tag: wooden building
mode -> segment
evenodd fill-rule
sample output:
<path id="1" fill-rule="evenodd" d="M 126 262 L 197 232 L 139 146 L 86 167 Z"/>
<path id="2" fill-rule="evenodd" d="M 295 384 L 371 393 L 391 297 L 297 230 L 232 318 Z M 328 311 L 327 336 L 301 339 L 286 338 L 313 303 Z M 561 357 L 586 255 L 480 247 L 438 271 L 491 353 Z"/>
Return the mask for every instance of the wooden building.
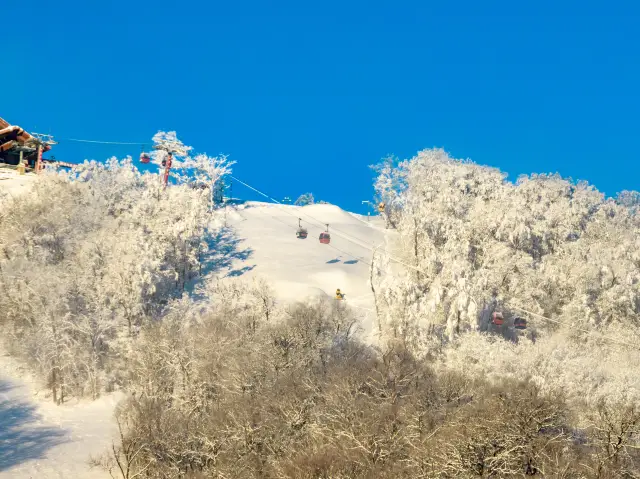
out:
<path id="1" fill-rule="evenodd" d="M 50 135 L 31 134 L 19 126 L 10 124 L 0 117 L 0 164 L 15 166 L 19 166 L 21 159 L 26 166 L 27 171 L 38 171 L 46 167 L 47 164 L 55 164 L 62 167 L 71 168 L 74 164 L 58 161 L 53 158 L 43 158 L 43 153 L 48 152 L 55 143 Z"/>
<path id="2" fill-rule="evenodd" d="M 36 169 L 42 166 L 42 154 L 51 149 L 51 144 L 45 141 L 32 135 L 22 128 L 16 125 L 12 125 L 0 117 L 0 163 L 7 165 L 19 165 L 21 159 L 29 169 Z"/>

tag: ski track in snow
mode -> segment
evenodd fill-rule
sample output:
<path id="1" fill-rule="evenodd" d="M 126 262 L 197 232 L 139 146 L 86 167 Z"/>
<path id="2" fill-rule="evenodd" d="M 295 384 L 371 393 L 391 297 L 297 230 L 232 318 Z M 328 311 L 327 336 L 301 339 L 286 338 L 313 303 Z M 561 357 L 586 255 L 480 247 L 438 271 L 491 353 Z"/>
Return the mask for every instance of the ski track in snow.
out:
<path id="1" fill-rule="evenodd" d="M 285 206 L 256 202 L 227 208 L 227 224 L 234 229 L 241 241 L 240 248 L 250 248 L 251 254 L 245 259 L 238 259 L 221 275 L 248 280 L 258 275 L 268 279 L 279 301 L 301 301 L 310 297 L 328 296 L 333 299 L 336 288 L 340 288 L 359 319 L 363 339 L 375 342 L 374 309 L 373 295 L 368 284 L 371 249 L 384 244 L 386 235 L 383 222 L 379 217 L 365 218 L 344 211 L 334 205 Z M 110 477 L 105 471 L 89 468 L 88 458 L 107 452 L 116 433 L 113 412 L 122 394 L 106 395 L 96 401 L 73 401 L 62 406 L 53 405 L 51 398 L 45 398 L 40 385 L 11 358 L 0 350 L 0 479 L 11 478 L 94 478 L 98 479 Z M 295 234 L 299 217 L 303 219 L 302 226 L 308 228 L 309 236 L 304 240 L 297 239 Z M 320 244 L 318 237 L 328 222 L 332 246 Z M 21 184 L 10 191 L 15 194 L 27 186 Z"/>

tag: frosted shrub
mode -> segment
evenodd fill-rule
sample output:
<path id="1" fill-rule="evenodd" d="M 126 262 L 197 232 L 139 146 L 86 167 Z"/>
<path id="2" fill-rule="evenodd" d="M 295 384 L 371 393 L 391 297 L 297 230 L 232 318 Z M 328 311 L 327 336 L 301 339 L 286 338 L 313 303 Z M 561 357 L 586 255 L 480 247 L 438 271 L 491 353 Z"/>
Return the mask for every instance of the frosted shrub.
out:
<path id="1" fill-rule="evenodd" d="M 190 188 L 184 175 L 182 183 L 163 190 L 158 174 L 140 173 L 129 158 L 119 161 L 113 158 L 104 163 L 88 162 L 69 172 L 49 172 L 36 180 L 32 190 L 12 202 L 0 219 L 0 285 L 5 293 L 0 300 L 0 321 L 8 346 L 40 372 L 50 386 L 55 401 L 62 402 L 69 395 L 97 396 L 107 387 L 117 387 L 114 377 L 126 377 L 119 372 L 126 369 L 128 352 L 137 333 L 144 323 L 162 317 L 171 302 L 182 295 L 188 284 L 195 279 L 208 259 L 208 238 L 216 232 L 207 191 Z M 211 187 L 230 169 L 225 160 L 196 157 L 185 164 L 201 172 L 196 180 L 202 180 L 203 174 Z"/>
<path id="2" fill-rule="evenodd" d="M 497 309 L 513 314 L 520 308 L 564 322 L 595 326 L 617 323 L 638 325 L 640 314 L 640 239 L 639 220 L 628 192 L 618 201 L 608 200 L 594 188 L 584 183 L 575 184 L 556 175 L 535 175 L 519 178 L 516 183 L 506 182 L 506 175 L 499 170 L 449 158 L 443 150 L 423 150 L 414 158 L 396 164 L 387 158 L 378 168 L 379 174 L 375 186 L 381 200 L 398 206 L 394 221 L 399 233 L 397 243 L 390 248 L 413 269 L 406 269 L 411 278 L 413 321 L 418 323 L 439 322 L 438 315 L 445 317 L 449 340 L 464 330 L 486 330 L 491 312 Z M 395 282 L 385 278 L 386 282 L 378 285 L 394 296 Z M 543 331 L 554 326 L 550 323 L 534 320 L 533 329 Z M 397 288 L 407 292 L 407 287 L 398 283 Z"/>

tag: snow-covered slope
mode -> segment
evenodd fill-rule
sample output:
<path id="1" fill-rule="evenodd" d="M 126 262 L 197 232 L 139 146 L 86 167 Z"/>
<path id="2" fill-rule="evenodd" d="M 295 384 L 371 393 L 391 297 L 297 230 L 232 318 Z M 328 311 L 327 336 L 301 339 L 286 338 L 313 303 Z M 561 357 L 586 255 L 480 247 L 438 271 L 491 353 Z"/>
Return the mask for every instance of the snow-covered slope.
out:
<path id="1" fill-rule="evenodd" d="M 361 315 L 364 336 L 372 340 L 374 311 L 373 297 L 368 281 L 372 249 L 385 243 L 385 225 L 379 217 L 368 218 L 346 212 L 334 205 L 320 204 L 301 207 L 255 202 L 227 208 L 227 224 L 234 228 L 242 243 L 238 248 L 248 248 L 252 251 L 247 259 L 236 261 L 227 275 L 249 279 L 257 275 L 267 278 L 281 301 L 303 300 L 311 296 L 326 296 L 334 298 L 336 289 L 340 288 L 345 295 L 346 303 Z M 298 218 L 302 218 L 301 225 L 308 230 L 308 239 L 297 239 L 295 233 L 298 227 Z M 326 229 L 328 223 L 332 241 L 328 245 L 319 243 L 319 234 Z"/>
<path id="2" fill-rule="evenodd" d="M 106 478 L 111 477 L 105 471 L 90 467 L 88 463 L 90 456 L 99 456 L 106 452 L 117 432 L 113 417 L 115 405 L 123 396 L 119 393 L 108 394 L 95 401 L 70 402 L 62 406 L 55 406 L 50 399 L 34 397 L 41 389 L 37 381 L 19 367 L 17 362 L 0 351 L 0 478 L 42 478 Z"/>
<path id="3" fill-rule="evenodd" d="M 0 169 L 0 198 L 5 194 L 12 196 L 19 194 L 29 188 L 36 176 L 32 174 L 18 175 L 15 170 L 5 169 Z"/>
<path id="4" fill-rule="evenodd" d="M 386 231 L 381 218 L 354 215 L 332 205 L 315 205 L 300 207 L 254 202 L 226 207 L 226 224 L 232 228 L 239 242 L 235 250 L 237 258 L 221 275 L 249 281 L 258 275 L 267 279 L 281 302 L 295 301 L 317 296 L 335 297 L 336 287 L 346 294 L 346 304 L 351 306 L 361 320 L 362 334 L 366 340 L 375 341 L 373 296 L 368 285 L 369 269 L 373 247 L 384 245 Z M 103 471 L 89 468 L 87 462 L 90 455 L 96 455 L 107 450 L 115 433 L 113 413 L 119 395 L 107 395 L 95 402 L 88 401 L 59 407 L 52 404 L 50 399 L 32 397 L 41 387 L 19 371 L 12 359 L 0 353 L 0 478 L 95 478 L 108 477 Z M 28 187 L 31 178 L 16 176 L 5 183 L 5 191 L 16 194 Z M 319 235 L 328 222 L 332 242 L 327 245 L 319 243 Z M 302 226 L 308 229 L 308 239 L 296 239 L 298 218 L 302 218 Z"/>

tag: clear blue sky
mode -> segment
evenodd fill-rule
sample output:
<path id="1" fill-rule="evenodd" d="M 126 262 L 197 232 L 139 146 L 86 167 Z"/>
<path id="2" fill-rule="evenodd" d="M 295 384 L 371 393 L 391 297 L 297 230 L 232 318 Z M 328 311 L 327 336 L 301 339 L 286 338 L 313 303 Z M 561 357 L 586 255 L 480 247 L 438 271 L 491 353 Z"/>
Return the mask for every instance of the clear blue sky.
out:
<path id="1" fill-rule="evenodd" d="M 236 162 L 236 176 L 278 198 L 307 192 L 351 210 L 363 211 L 360 201 L 372 197 L 370 165 L 391 152 L 405 159 L 424 147 L 442 146 L 454 156 L 498 167 L 510 173 L 551 172 L 588 180 L 610 196 L 623 189 L 639 189 L 640 91 L 640 8 L 637 2 L 436 2 L 316 2 L 104 1 L 98 2 L 33 0 L 29 2 L 3 2 L 1 35 L 5 54 L 0 82 L 3 91 L 0 115 L 30 130 L 53 133 L 56 137 L 124 141 L 148 141 L 157 130 L 176 130 L 183 141 L 208 154 L 226 153 Z M 140 153 L 137 147 L 101 147 L 61 142 L 52 153 L 68 162 Z M 238 185 L 233 191 L 251 199 L 256 196 Z"/>

